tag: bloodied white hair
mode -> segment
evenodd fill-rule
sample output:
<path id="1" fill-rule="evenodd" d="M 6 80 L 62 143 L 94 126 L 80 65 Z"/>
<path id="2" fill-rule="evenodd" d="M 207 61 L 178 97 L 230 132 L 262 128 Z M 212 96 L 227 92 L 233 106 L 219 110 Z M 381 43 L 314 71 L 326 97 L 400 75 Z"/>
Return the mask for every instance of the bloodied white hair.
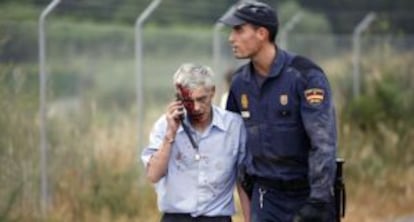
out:
<path id="1" fill-rule="evenodd" d="M 183 63 L 174 74 L 173 81 L 176 86 L 180 85 L 185 88 L 192 89 L 197 88 L 201 86 L 211 88 L 215 86 L 214 79 L 214 74 L 211 68 L 207 66 L 190 63 Z"/>

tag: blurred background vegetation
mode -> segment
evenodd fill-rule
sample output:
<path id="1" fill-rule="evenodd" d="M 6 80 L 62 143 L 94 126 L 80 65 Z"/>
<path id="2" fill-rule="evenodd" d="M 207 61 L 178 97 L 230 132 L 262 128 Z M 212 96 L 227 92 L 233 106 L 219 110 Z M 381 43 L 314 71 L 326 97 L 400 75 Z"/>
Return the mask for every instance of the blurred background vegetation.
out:
<path id="1" fill-rule="evenodd" d="M 143 90 L 145 97 L 145 113 L 137 113 L 134 47 L 134 21 L 151 0 L 64 0 L 47 19 L 47 102 L 48 170 L 50 201 L 50 210 L 45 219 L 40 212 L 39 121 L 38 16 L 50 1 L 44 0 L 0 0 L 0 130 L 0 221 L 158 221 L 158 214 L 153 188 L 143 177 L 139 143 L 145 144 L 152 123 L 164 111 L 166 103 L 172 99 L 171 75 L 181 63 L 191 61 L 213 66 L 212 43 L 214 23 L 235 0 L 206 1 L 165 0 L 149 19 L 143 30 Z M 414 213 L 414 119 L 410 116 L 414 111 L 414 28 L 413 1 L 404 0 L 358 1 L 339 0 L 335 1 L 265 1 L 278 9 L 282 27 L 295 13 L 302 12 L 305 16 L 289 34 L 287 48 L 295 52 L 306 55 L 317 61 L 326 70 L 334 92 L 338 115 L 339 155 L 345 159 L 345 173 L 348 195 L 348 212 L 344 221 L 391 221 L 400 216 Z M 361 39 L 362 51 L 361 61 L 362 95 L 356 98 L 352 93 L 352 31 L 365 15 L 373 10 L 378 15 Z M 222 57 L 219 66 L 214 67 L 219 85 L 217 99 L 225 89 L 222 85 L 224 72 L 237 66 L 242 62 L 234 60 L 226 42 L 228 30 L 223 30 L 220 35 Z M 138 126 L 143 129 L 145 141 L 137 141 Z M 145 115 L 145 122 L 137 126 L 138 115 Z M 234 221 L 241 221 L 239 212 Z"/>

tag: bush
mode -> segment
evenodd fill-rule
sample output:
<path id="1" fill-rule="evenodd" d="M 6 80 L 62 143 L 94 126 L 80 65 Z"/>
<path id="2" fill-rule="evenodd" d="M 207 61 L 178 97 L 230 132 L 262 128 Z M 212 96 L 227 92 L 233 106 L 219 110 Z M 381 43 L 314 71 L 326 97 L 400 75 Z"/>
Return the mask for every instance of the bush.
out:
<path id="1" fill-rule="evenodd" d="M 353 172 L 351 174 L 361 179 L 368 175 L 365 179 L 375 177 L 391 168 L 394 169 L 403 169 L 411 166 L 414 162 L 414 158 L 412 142 L 414 141 L 414 123 L 411 116 L 414 111 L 414 90 L 413 86 L 414 80 L 414 59 L 409 54 L 396 56 L 392 54 L 394 52 L 388 52 L 387 63 L 378 63 L 377 53 L 374 50 L 373 54 L 367 57 L 367 61 L 362 68 L 365 78 L 363 82 L 363 92 L 360 97 L 348 100 L 344 103 L 341 119 L 342 150 L 352 163 L 350 168 Z"/>
<path id="2" fill-rule="evenodd" d="M 0 167 L 1 171 L 0 176 L 0 213 L 0 221 L 8 221 L 21 220 L 20 215 L 16 209 L 19 206 L 23 206 L 29 209 L 34 207 L 32 200 L 36 199 L 36 192 L 34 192 L 37 187 L 34 183 L 37 173 L 38 165 L 37 158 L 33 158 L 34 150 L 38 150 L 38 126 L 37 117 L 38 111 L 37 87 L 27 83 L 32 77 L 29 69 L 25 69 L 9 64 L 0 66 L 0 107 L 1 111 L 0 118 Z"/>

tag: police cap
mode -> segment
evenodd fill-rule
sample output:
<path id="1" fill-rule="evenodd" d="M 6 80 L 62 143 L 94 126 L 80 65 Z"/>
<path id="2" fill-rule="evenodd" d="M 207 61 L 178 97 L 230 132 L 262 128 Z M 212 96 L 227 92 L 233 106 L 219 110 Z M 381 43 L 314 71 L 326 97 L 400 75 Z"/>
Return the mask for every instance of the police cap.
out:
<path id="1" fill-rule="evenodd" d="M 252 1 L 243 2 L 235 6 L 235 9 L 229 13 L 225 14 L 224 16 L 219 19 L 219 21 L 225 24 L 233 27 L 247 23 L 250 23 L 254 25 L 277 29 L 278 27 L 278 20 L 276 12 L 273 8 L 266 4 L 262 2 Z"/>

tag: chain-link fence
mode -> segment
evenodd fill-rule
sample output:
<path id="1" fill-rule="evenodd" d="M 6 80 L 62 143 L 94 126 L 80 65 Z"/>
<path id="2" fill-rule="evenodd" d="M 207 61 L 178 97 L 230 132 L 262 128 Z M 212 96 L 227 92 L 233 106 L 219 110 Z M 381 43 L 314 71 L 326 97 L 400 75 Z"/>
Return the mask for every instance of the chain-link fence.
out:
<path id="1" fill-rule="evenodd" d="M 214 65 L 213 50 L 213 24 L 209 27 L 164 26 L 145 26 L 143 30 L 143 77 L 144 113 L 138 113 L 136 105 L 136 86 L 134 40 L 134 28 L 122 25 L 66 22 L 51 19 L 47 23 L 46 36 L 47 82 L 47 123 L 48 167 L 47 172 L 52 204 L 62 207 L 59 202 L 73 201 L 73 211 L 82 211 L 84 204 L 98 208 L 101 203 L 113 211 L 133 212 L 136 206 L 135 201 L 145 195 L 131 193 L 138 180 L 143 177 L 139 155 L 142 148 L 137 144 L 146 144 L 149 130 L 158 116 L 164 112 L 167 102 L 173 99 L 172 75 L 182 62 L 202 63 L 213 67 L 217 75 L 218 90 L 215 103 L 225 89 L 223 74 L 229 69 L 233 69 L 243 62 L 234 60 L 227 42 L 228 31 L 220 31 L 220 62 Z M 8 210 L 16 206 L 36 212 L 39 198 L 39 141 L 38 94 L 39 90 L 38 75 L 38 35 L 36 22 L 0 21 L 0 58 L 1 104 L 3 112 L 0 116 L 2 130 L 0 156 L 0 199 L 5 200 L 0 203 L 0 212 L 7 216 Z M 308 56 L 322 65 L 331 80 L 338 105 L 343 106 L 352 95 L 352 35 L 322 35 L 301 33 L 289 36 L 286 47 L 294 52 Z M 386 36 L 366 35 L 361 38 L 361 53 L 362 79 L 375 74 L 375 67 L 388 61 L 390 57 L 412 53 L 414 46 L 414 36 Z M 136 140 L 139 127 L 141 127 L 143 141 Z M 140 115 L 144 116 L 144 122 L 137 126 L 137 120 Z M 78 203 L 75 198 L 82 198 Z"/>

